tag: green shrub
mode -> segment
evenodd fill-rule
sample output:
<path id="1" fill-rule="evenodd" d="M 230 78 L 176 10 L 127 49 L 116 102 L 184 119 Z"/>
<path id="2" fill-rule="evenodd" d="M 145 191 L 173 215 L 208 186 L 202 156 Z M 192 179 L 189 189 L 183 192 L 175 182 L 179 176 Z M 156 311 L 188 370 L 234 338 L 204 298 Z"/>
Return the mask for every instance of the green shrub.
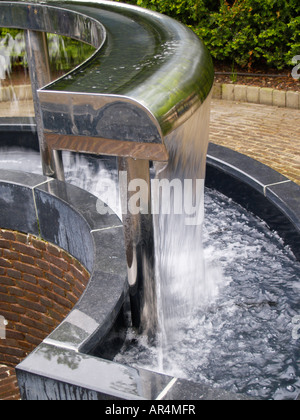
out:
<path id="1" fill-rule="evenodd" d="M 82 62 L 96 50 L 93 47 L 70 38 L 52 34 L 47 34 L 51 71 L 54 73 L 61 71 L 66 72 L 70 70 Z M 9 74 L 12 68 L 21 67 L 27 67 L 27 60 L 25 48 L 25 40 L 23 31 L 16 29 L 12 29 L 0 28 L 0 55 L 8 56 L 5 62 L 5 68 L 0 68 L 1 74 L 6 72 Z M 0 67 L 4 65 L 2 60 Z"/>
<path id="2" fill-rule="evenodd" d="M 221 61 L 228 61 L 249 69 L 257 64 L 261 64 L 281 69 L 291 64 L 291 60 L 295 55 L 300 54 L 300 0 L 131 0 L 127 2 L 142 6 L 168 15 L 179 20 L 188 25 L 203 39 L 214 58 Z"/>
<path id="3" fill-rule="evenodd" d="M 231 6 L 227 1 L 222 0 L 219 11 L 210 14 L 206 26 L 200 23 L 195 29 L 196 33 L 203 38 L 214 57 L 220 60 L 226 60 L 230 59 L 242 67 L 246 67 L 250 68 L 255 64 L 263 64 L 281 69 L 290 63 L 291 57 L 291 49 L 296 49 L 293 39 L 293 30 L 295 30 L 298 23 L 293 21 L 294 18 L 293 13 L 296 13 L 296 7 L 284 0 L 236 0 Z M 299 33 L 299 21 L 297 33 Z M 290 25 L 294 22 L 294 26 Z"/>
<path id="4" fill-rule="evenodd" d="M 300 0 L 294 0 L 126 0 L 115 0 L 134 4 L 166 14 L 190 26 L 204 41 L 215 59 L 250 69 L 258 65 L 263 65 L 280 69 L 291 65 L 293 56 L 300 54 Z M 60 61 L 54 58 L 53 67 L 59 65 L 64 71 L 69 66 L 81 61 L 82 57 L 90 54 L 89 46 L 79 46 L 75 41 L 67 40 L 64 42 L 68 57 L 66 61 L 64 51 L 60 51 Z M 8 32 L 13 36 L 17 34 L 16 30 L 0 30 L 0 39 L 6 36 Z M 20 62 L 25 57 L 21 56 L 16 62 Z"/>

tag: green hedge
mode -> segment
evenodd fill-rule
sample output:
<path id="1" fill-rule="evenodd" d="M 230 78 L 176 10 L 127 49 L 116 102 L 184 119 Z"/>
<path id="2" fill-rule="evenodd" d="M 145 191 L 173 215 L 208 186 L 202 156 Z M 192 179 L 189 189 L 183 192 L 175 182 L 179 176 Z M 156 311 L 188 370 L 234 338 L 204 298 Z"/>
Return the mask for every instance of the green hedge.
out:
<path id="1" fill-rule="evenodd" d="M 126 2 L 151 9 L 168 15 L 177 19 L 190 26 L 205 42 L 214 58 L 220 61 L 225 61 L 236 64 L 244 68 L 250 68 L 260 64 L 281 69 L 290 65 L 293 57 L 300 54 L 300 0 L 209 0 L 130 0 Z"/>
<path id="2" fill-rule="evenodd" d="M 300 53 L 300 0 L 181 0 L 116 0 L 134 4 L 166 14 L 188 25 L 202 38 L 209 49 L 213 57 L 219 61 L 224 61 L 250 69 L 258 65 L 262 65 L 281 69 L 292 65 L 292 58 Z M 87 46 L 79 46 L 75 41 L 65 40 L 63 46 L 67 49 L 67 60 L 61 44 L 52 61 L 53 68 L 57 66 L 64 70 L 70 67 L 90 53 Z M 0 31 L 0 38 L 6 35 L 8 30 Z M 16 34 L 12 30 L 13 37 Z M 50 38 L 49 43 L 54 41 Z M 21 62 L 20 58 L 16 61 Z"/>

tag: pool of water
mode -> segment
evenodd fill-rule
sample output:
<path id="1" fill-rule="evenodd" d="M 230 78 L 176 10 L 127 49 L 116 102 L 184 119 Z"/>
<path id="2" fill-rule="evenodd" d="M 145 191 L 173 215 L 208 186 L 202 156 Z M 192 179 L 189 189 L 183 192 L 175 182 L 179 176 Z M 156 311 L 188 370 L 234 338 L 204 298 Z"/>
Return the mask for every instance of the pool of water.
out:
<path id="1" fill-rule="evenodd" d="M 126 342 L 114 361 L 121 363 L 148 368 L 186 379 L 265 399 L 293 399 L 300 393 L 300 264 L 275 232 L 271 232 L 265 223 L 228 198 L 216 191 L 205 189 L 205 220 L 202 232 L 203 237 L 204 271 L 199 257 L 199 285 L 196 303 L 192 311 L 188 311 L 184 317 L 175 315 L 168 320 L 173 325 L 168 332 L 161 328 L 157 346 L 148 345 L 146 337 L 137 336 L 134 330 L 128 330 Z M 117 174 L 111 159 L 99 161 L 69 154 L 64 154 L 67 181 L 86 189 L 101 198 L 107 196 L 107 191 L 115 186 Z M 13 169 L 41 173 L 39 153 L 25 154 L 17 150 L 1 151 L 0 168 Z M 182 276 L 182 291 L 189 287 L 189 279 Z M 185 250 L 182 250 L 181 264 L 185 263 Z"/>
<path id="2" fill-rule="evenodd" d="M 205 221 L 203 231 L 203 242 L 206 269 L 205 282 L 209 284 L 210 280 L 214 286 L 212 292 L 201 297 L 194 312 L 185 318 L 174 318 L 175 332 L 157 347 L 148 346 L 147 339 L 136 336 L 134 331 L 129 331 L 126 341 L 120 353 L 114 360 L 122 363 L 143 366 L 197 382 L 203 382 L 235 392 L 266 399 L 294 399 L 300 392 L 300 336 L 296 335 L 295 321 L 299 322 L 300 308 L 300 264 L 289 249 L 284 246 L 279 236 L 269 230 L 266 224 L 223 195 L 216 191 L 205 189 Z M 188 288 L 188 279 L 182 279 L 183 284 Z"/>

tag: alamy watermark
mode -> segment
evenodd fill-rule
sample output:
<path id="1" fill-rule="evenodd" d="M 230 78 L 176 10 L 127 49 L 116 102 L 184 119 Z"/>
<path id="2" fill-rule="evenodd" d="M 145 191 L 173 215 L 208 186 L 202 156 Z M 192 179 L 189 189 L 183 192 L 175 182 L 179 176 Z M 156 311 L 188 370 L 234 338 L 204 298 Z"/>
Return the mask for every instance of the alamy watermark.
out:
<path id="1" fill-rule="evenodd" d="M 298 55 L 294 57 L 293 56 L 292 63 L 296 65 L 295 66 L 292 71 L 292 77 L 296 80 L 300 80 L 300 55 Z"/>
<path id="2" fill-rule="evenodd" d="M 0 314 L 0 340 L 2 339 L 6 339 L 6 327 L 8 324 L 7 320 L 2 316 Z"/>
<path id="3" fill-rule="evenodd" d="M 113 213 L 112 209 L 121 208 L 122 214 L 125 215 L 129 214 L 134 215 L 140 214 L 165 215 L 184 215 L 185 224 L 194 226 L 202 224 L 204 217 L 204 179 L 183 179 L 175 179 L 171 180 L 165 179 L 151 179 L 151 186 L 143 179 L 133 179 L 128 182 L 128 176 L 126 171 L 120 171 L 119 176 L 120 194 L 116 185 L 108 185 L 106 191 L 101 195 L 101 199 L 97 203 L 97 212 L 102 215 Z M 151 205 L 149 205 L 150 189 L 152 198 Z"/>

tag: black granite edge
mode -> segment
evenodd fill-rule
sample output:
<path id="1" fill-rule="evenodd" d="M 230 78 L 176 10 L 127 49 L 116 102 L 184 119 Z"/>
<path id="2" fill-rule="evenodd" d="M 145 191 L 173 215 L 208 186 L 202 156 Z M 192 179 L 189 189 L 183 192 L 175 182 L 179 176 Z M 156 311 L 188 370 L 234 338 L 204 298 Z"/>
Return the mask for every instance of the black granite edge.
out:
<path id="1" fill-rule="evenodd" d="M 238 152 L 222 146 L 210 143 L 208 148 L 207 163 L 215 166 L 232 175 L 246 182 L 251 186 L 259 191 L 259 192 L 264 193 L 264 188 L 269 185 L 281 182 L 288 181 L 288 178 L 287 178 L 271 168 L 263 164 L 258 161 Z"/>
<path id="2" fill-rule="evenodd" d="M 52 181 L 52 178 L 44 177 L 46 176 L 31 173 L 18 171 L 14 170 L 0 169 L 0 181 L 9 184 L 13 184 L 27 188 L 32 189 L 43 183 L 48 181 L 48 182 Z"/>
<path id="3" fill-rule="evenodd" d="M 300 232 L 300 186 L 293 182 L 289 182 L 291 183 L 286 183 L 269 186 L 266 190 L 266 197 L 272 201 L 280 209 L 286 214 Z"/>
<path id="4" fill-rule="evenodd" d="M 0 115 L 0 132 L 4 131 L 9 130 L 17 132 L 21 132 L 25 130 L 27 130 L 34 133 L 36 132 L 36 125 L 35 118 L 33 117 L 1 117 Z"/>
<path id="5" fill-rule="evenodd" d="M 95 332 L 89 336 L 87 340 L 81 344 L 79 350 L 84 353 L 88 353 L 101 344 L 114 326 L 118 318 L 120 313 L 124 310 L 124 306 L 128 293 L 127 265 L 126 260 L 123 225 L 118 228 L 113 228 L 93 233 L 96 253 L 95 258 L 94 271 L 88 289 L 76 306 L 76 309 L 81 311 L 98 322 L 99 326 Z"/>
<path id="6" fill-rule="evenodd" d="M 37 185 L 43 182 L 49 182 L 46 177 L 14 171 L 0 170 L 0 196 L 1 218 L 0 222 L 1 228 L 15 230 L 27 234 L 31 234 L 35 236 L 39 236 L 39 225 L 33 194 L 33 188 Z"/>
<path id="7" fill-rule="evenodd" d="M 92 234 L 94 241 L 95 251 L 93 271 L 87 287 L 83 294 L 70 313 L 56 329 L 46 338 L 45 342 L 48 343 L 74 349 L 83 353 L 88 353 L 101 344 L 114 325 L 119 315 L 123 308 L 128 292 L 127 270 L 124 241 L 123 227 L 121 226 L 116 228 L 110 228 L 93 232 Z"/>
<path id="8" fill-rule="evenodd" d="M 85 291 L 75 306 L 76 311 L 83 315 L 77 319 L 74 329 L 67 318 L 60 327 L 61 333 L 60 341 L 66 340 L 66 345 L 70 345 L 70 338 L 73 337 L 73 346 L 82 346 L 86 339 L 90 341 L 85 346 L 87 350 L 96 344 L 91 338 L 95 332 L 97 339 L 102 338 L 112 327 L 124 303 L 127 291 L 127 272 L 123 228 L 119 219 L 115 214 L 101 215 L 97 213 L 97 198 L 89 193 L 77 187 L 39 175 L 29 174 L 24 172 L 0 170 L 0 188 L 4 185 L 3 194 L 0 198 L 2 202 L 1 227 L 33 234 L 59 246 L 80 260 L 70 248 L 75 247 L 74 242 L 78 241 L 78 247 L 90 254 L 90 258 L 85 261 L 85 266 L 92 274 L 91 278 Z M 65 235 L 69 235 L 65 240 L 55 236 L 66 230 Z M 68 224 L 74 225 L 74 231 L 69 233 Z M 62 212 L 67 213 L 59 225 L 58 220 L 62 217 Z M 85 329 L 87 320 L 91 321 L 86 333 Z M 67 337 L 66 330 L 71 336 Z M 95 329 L 91 329 L 91 323 Z"/>
<path id="9" fill-rule="evenodd" d="M 39 151 L 39 143 L 36 129 L 36 125 L 31 118 L 0 118 L 0 148 L 13 148 L 11 147 L 31 149 L 35 151 Z"/>
<path id="10" fill-rule="evenodd" d="M 8 184 L 15 185 L 33 190 L 37 193 L 41 192 L 54 198 L 63 203 L 80 215 L 82 219 L 86 221 L 89 231 L 94 231 L 111 228 L 122 226 L 122 223 L 117 215 L 109 213 L 103 216 L 96 211 L 100 201 L 97 197 L 82 189 L 73 185 L 40 175 L 31 173 L 12 170 L 0 169 L 0 182 Z"/>
<path id="11" fill-rule="evenodd" d="M 247 156 L 224 147 L 210 143 L 209 147 L 207 161 L 208 165 L 215 167 L 247 184 L 256 190 L 264 196 L 290 220 L 300 235 L 300 187 L 289 179 L 265 165 Z"/>
<path id="12" fill-rule="evenodd" d="M 74 249 L 78 239 L 80 250 L 84 247 L 88 248 L 84 255 L 93 254 L 93 261 L 85 265 L 91 271 L 91 277 L 85 291 L 71 312 L 64 320 L 47 338 L 45 342 L 52 343 L 87 352 L 103 339 L 113 326 L 124 304 L 128 290 L 127 273 L 123 226 L 118 217 L 114 214 L 100 215 L 97 211 L 98 199 L 86 191 L 72 185 L 52 179 L 51 183 L 44 184 L 34 189 L 42 236 L 65 249 L 83 263 L 87 263 Z M 61 232 L 65 228 L 66 239 L 57 238 L 57 232 Z M 56 212 L 52 218 L 59 225 L 55 226 L 48 221 L 52 212 Z M 68 213 L 64 216 L 64 206 Z M 81 218 L 84 225 L 81 227 Z M 72 215 L 73 211 L 77 216 Z"/>

